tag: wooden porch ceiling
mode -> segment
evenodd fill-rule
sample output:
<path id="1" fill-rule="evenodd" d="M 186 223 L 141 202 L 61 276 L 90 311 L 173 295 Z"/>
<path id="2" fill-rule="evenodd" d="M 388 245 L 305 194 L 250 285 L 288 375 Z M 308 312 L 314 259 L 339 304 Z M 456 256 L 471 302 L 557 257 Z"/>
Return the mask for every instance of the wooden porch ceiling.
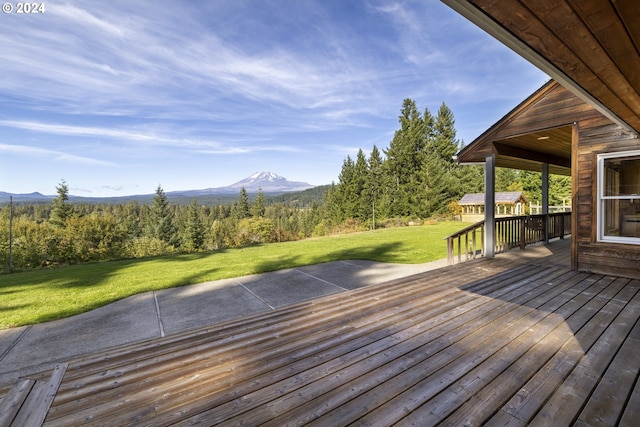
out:
<path id="1" fill-rule="evenodd" d="M 626 128 L 640 132 L 640 10 L 636 0 L 441 0 L 531 62 L 575 94 L 593 106 L 610 119 Z"/>
<path id="2" fill-rule="evenodd" d="M 569 125 L 561 128 L 550 129 L 507 138 L 493 142 L 493 150 L 496 156 L 496 166 L 523 170 L 540 171 L 543 163 L 549 164 L 550 173 L 562 175 L 571 175 L 571 147 L 572 129 Z"/>
<path id="3" fill-rule="evenodd" d="M 462 163 L 483 163 L 488 155 L 495 155 L 496 166 L 524 170 L 541 171 L 543 163 L 549 164 L 550 173 L 562 175 L 571 175 L 571 159 L 573 123 L 582 118 L 603 117 L 600 113 L 591 106 L 577 97 L 554 81 L 550 81 L 516 107 L 465 148 L 458 155 L 458 161 Z"/>

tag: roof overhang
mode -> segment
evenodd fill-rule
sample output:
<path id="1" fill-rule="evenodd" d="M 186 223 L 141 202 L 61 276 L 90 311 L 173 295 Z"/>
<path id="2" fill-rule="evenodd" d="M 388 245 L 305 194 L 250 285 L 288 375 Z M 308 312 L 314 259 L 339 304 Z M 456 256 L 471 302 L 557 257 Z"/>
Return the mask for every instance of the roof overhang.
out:
<path id="1" fill-rule="evenodd" d="M 495 165 L 500 167 L 541 172 L 544 164 L 549 165 L 549 172 L 553 174 L 571 175 L 571 161 L 574 123 L 581 120 L 590 119 L 609 121 L 592 106 L 576 96 L 558 83 L 551 80 L 517 106 L 457 154 L 458 162 L 464 164 L 483 163 L 488 156 L 495 156 Z"/>
<path id="2" fill-rule="evenodd" d="M 640 132 L 640 8 L 635 0 L 441 0 L 446 4 L 487 32 L 539 68 L 623 129 Z"/>

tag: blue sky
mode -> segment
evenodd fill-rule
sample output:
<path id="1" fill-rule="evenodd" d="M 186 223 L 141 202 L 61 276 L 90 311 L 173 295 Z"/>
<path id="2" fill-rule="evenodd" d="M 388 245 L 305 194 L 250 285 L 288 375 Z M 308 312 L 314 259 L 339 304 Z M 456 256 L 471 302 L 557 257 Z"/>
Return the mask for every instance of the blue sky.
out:
<path id="1" fill-rule="evenodd" d="M 95 197 L 153 193 L 159 184 L 166 191 L 209 188 L 232 184 L 257 171 L 270 170 L 291 180 L 320 185 L 336 181 L 344 158 L 361 148 L 368 154 L 374 144 L 385 149 L 394 135 L 403 98 L 415 99 L 419 110 L 435 113 L 443 100 L 453 111 L 459 138 L 468 143 L 548 80 L 547 76 L 437 0 L 396 1 L 334 0 L 107 1 L 45 1 L 45 13 L 32 15 L 0 14 L 0 192 L 55 194 L 55 186 L 64 178 L 73 195 Z"/>

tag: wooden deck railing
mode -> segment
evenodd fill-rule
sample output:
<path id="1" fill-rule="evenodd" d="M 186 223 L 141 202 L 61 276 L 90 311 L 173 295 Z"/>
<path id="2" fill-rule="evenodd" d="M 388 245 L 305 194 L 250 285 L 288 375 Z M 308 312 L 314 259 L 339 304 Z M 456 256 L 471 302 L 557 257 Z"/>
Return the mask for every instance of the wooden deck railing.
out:
<path id="1" fill-rule="evenodd" d="M 463 261 L 462 257 L 464 252 L 464 260 L 475 259 L 480 251 L 480 256 L 484 256 L 484 220 L 483 220 L 461 230 L 456 233 L 446 237 L 447 243 L 447 256 L 448 264 L 450 265 L 455 263 L 455 245 L 457 242 L 457 262 L 459 263 Z M 478 239 L 478 234 L 480 235 Z"/>
<path id="2" fill-rule="evenodd" d="M 505 252 L 516 247 L 523 249 L 528 245 L 540 242 L 553 238 L 563 238 L 571 233 L 571 212 L 561 212 L 559 213 L 495 218 L 495 253 Z M 448 264 L 454 264 L 457 259 L 458 263 L 484 255 L 484 233 L 485 221 L 483 220 L 446 237 L 447 243 Z"/>

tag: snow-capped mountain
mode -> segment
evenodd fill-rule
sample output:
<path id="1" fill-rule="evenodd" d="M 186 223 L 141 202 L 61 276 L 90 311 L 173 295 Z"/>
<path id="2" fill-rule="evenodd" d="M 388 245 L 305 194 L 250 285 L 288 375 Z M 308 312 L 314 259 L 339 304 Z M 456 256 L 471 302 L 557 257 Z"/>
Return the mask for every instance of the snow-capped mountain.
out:
<path id="1" fill-rule="evenodd" d="M 301 191 L 314 187 L 313 185 L 303 182 L 288 181 L 287 179 L 272 172 L 264 171 L 257 172 L 248 177 L 228 186 L 195 190 L 175 192 L 170 192 L 166 195 L 197 196 L 216 194 L 237 194 L 242 187 L 249 193 L 256 193 L 261 190 L 264 193 L 277 193 Z"/>
<path id="2" fill-rule="evenodd" d="M 247 192 L 257 192 L 260 188 L 264 192 L 277 192 L 300 191 L 314 187 L 306 182 L 300 182 L 288 181 L 287 179 L 272 172 L 263 171 L 261 172 L 257 172 L 246 178 L 227 187 L 234 190 L 239 190 L 244 187 Z"/>

